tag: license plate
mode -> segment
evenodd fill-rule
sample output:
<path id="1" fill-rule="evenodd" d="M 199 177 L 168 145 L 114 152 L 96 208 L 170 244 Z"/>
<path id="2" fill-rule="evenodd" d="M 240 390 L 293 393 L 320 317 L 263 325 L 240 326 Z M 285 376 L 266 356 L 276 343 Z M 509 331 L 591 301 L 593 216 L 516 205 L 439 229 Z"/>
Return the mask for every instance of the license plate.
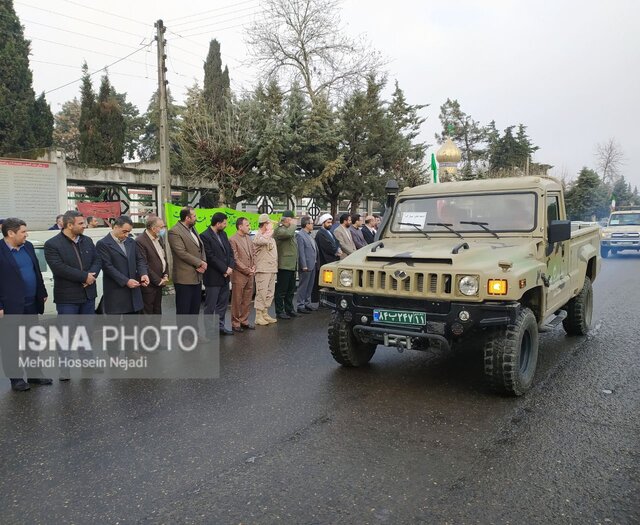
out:
<path id="1" fill-rule="evenodd" d="M 375 322 L 400 325 L 405 325 L 420 326 L 426 324 L 426 313 L 422 312 L 391 310 L 387 310 L 375 309 L 373 312 L 373 321 Z"/>

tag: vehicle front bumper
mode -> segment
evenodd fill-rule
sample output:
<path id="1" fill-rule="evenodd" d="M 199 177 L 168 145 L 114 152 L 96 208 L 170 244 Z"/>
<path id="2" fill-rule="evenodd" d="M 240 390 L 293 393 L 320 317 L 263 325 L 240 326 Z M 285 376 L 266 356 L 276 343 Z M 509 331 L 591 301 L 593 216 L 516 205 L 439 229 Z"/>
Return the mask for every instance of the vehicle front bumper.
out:
<path id="1" fill-rule="evenodd" d="M 631 249 L 640 250 L 640 239 L 614 239 L 611 238 L 607 239 L 601 239 L 601 247 L 609 249 L 615 249 L 620 250 Z"/>
<path id="2" fill-rule="evenodd" d="M 344 320 L 352 326 L 355 334 L 362 339 L 368 338 L 379 341 L 389 334 L 437 341 L 448 344 L 452 340 L 470 334 L 473 330 L 489 327 L 506 326 L 515 322 L 520 303 L 516 302 L 495 302 L 473 303 L 457 301 L 438 301 L 397 298 L 385 296 L 364 295 L 340 292 L 330 289 L 320 289 L 320 300 L 322 304 L 342 314 Z M 394 310 L 412 312 L 425 312 L 427 322 L 421 326 L 413 325 L 391 324 L 375 322 L 373 312 L 377 309 Z M 467 312 L 462 317 L 469 317 L 465 321 L 461 319 L 461 312 Z"/>

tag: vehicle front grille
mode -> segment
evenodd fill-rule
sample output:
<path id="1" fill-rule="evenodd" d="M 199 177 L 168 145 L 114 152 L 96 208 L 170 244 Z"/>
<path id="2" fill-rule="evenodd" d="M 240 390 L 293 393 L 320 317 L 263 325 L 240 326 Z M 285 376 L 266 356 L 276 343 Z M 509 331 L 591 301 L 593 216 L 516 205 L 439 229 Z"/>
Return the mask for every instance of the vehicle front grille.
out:
<path id="1" fill-rule="evenodd" d="M 614 233 L 612 234 L 612 238 L 619 239 L 635 239 L 640 238 L 640 233 L 636 232 L 626 232 L 624 233 Z"/>
<path id="2" fill-rule="evenodd" d="M 405 296 L 438 297 L 452 294 L 452 274 L 446 274 L 423 272 L 405 272 L 405 277 L 397 277 L 394 270 L 355 270 L 354 291 L 377 293 L 392 292 Z"/>

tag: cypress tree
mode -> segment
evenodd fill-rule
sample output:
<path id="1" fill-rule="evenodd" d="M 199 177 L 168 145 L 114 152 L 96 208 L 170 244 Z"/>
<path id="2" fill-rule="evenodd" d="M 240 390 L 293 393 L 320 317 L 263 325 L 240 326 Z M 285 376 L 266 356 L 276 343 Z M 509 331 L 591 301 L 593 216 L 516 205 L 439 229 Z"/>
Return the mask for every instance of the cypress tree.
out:
<path id="1" fill-rule="evenodd" d="M 110 83 L 108 76 L 103 75 L 97 101 L 97 121 L 99 140 L 99 150 L 97 163 L 105 165 L 122 162 L 124 153 L 126 126 L 121 107 L 117 99 L 113 94 L 113 89 Z"/>
<path id="2" fill-rule="evenodd" d="M 215 39 L 210 42 L 209 52 L 204 67 L 204 77 L 203 94 L 205 102 L 213 111 L 218 113 L 223 111 L 230 96 L 230 85 L 229 72 L 226 66 L 222 70 L 222 63 L 220 51 L 220 43 Z"/>
<path id="3" fill-rule="evenodd" d="M 0 1 L 0 154 L 15 153 L 33 148 L 50 146 L 53 124 L 50 110 L 42 94 L 37 101 L 32 86 L 32 74 L 29 67 L 30 42 L 24 38 L 23 28 L 15 12 L 12 0 Z"/>
<path id="4" fill-rule="evenodd" d="M 80 143 L 79 158 L 80 162 L 88 164 L 94 164 L 98 163 L 97 147 L 98 140 L 97 119 L 97 106 L 96 99 L 88 69 L 87 63 L 84 62 L 82 68 L 83 74 L 81 88 L 79 131 L 80 135 Z"/>

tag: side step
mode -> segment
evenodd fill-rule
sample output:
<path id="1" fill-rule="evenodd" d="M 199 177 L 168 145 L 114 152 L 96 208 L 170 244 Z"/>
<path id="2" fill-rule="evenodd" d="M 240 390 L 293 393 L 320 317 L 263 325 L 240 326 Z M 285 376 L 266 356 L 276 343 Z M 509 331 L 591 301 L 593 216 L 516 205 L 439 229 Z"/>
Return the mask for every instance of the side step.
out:
<path id="1" fill-rule="evenodd" d="M 539 332 L 543 333 L 553 331 L 567 316 L 567 312 L 564 310 L 559 310 L 558 312 L 549 316 L 539 328 Z"/>

